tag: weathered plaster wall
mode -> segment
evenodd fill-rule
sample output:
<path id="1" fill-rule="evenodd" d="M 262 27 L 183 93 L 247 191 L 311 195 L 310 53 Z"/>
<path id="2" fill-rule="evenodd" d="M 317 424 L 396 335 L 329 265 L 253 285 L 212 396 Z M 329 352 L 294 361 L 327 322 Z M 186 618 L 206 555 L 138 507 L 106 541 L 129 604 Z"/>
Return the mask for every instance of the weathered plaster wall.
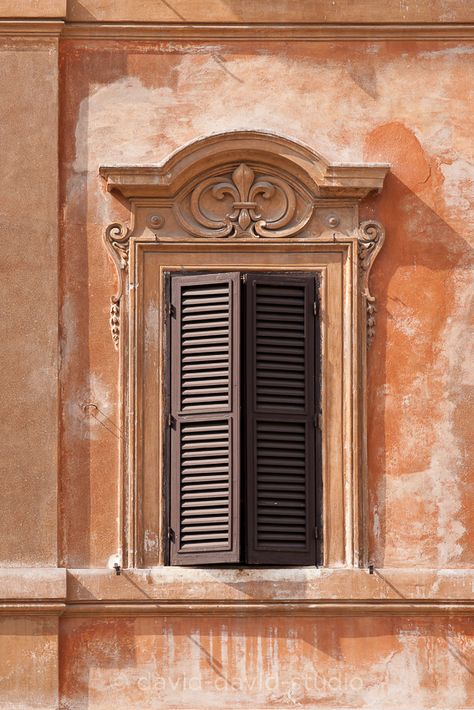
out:
<path id="1" fill-rule="evenodd" d="M 387 227 L 386 245 L 373 271 L 373 290 L 378 302 L 377 332 L 369 359 L 370 557 L 377 566 L 466 568 L 473 564 L 472 436 L 469 412 L 472 382 L 471 321 L 474 177 L 472 147 L 473 45 L 422 43 L 285 44 L 275 43 L 116 43 L 71 41 L 62 42 L 61 154 L 63 195 L 62 290 L 62 560 L 69 566 L 104 566 L 117 548 L 117 438 L 117 361 L 107 326 L 107 311 L 114 275 L 100 239 L 105 224 L 128 217 L 126 207 L 105 193 L 97 172 L 99 164 L 153 164 L 195 136 L 236 128 L 260 128 L 294 136 L 338 161 L 389 161 L 393 169 L 381 196 L 366 203 L 364 213 L 377 216 Z M 461 619 L 285 618 L 257 619 L 130 618 L 67 620 L 62 623 L 61 691 L 65 707 L 261 707 L 305 706 L 404 707 L 474 707 L 472 625 Z M 80 410 L 86 400 L 98 403 L 101 423 Z"/>
<path id="2" fill-rule="evenodd" d="M 58 617 L 38 617 L 0 618 L 0 655 L 1 661 L 0 684 L 0 708 L 10 710 L 28 710 L 35 708 L 57 708 L 59 700 L 58 689 Z"/>
<path id="3" fill-rule="evenodd" d="M 380 618 L 309 619 L 303 618 L 175 618 L 165 619 L 128 617 L 117 619 L 69 619 L 62 624 L 60 639 L 63 651 L 60 685 L 64 708 L 211 708 L 264 708 L 313 707 L 334 708 L 365 707 L 410 710 L 414 708 L 470 708 L 474 694 L 474 682 L 469 660 L 474 650 L 472 621 Z"/>
<path id="4" fill-rule="evenodd" d="M 198 135 L 235 128 L 255 128 L 290 134 L 339 161 L 387 161 L 393 169 L 381 196 L 366 203 L 364 212 L 377 215 L 387 226 L 387 241 L 373 273 L 373 290 L 378 300 L 378 326 L 369 361 L 370 557 L 378 566 L 467 567 L 473 562 L 473 537 L 472 436 L 468 412 L 472 370 L 472 203 L 474 196 L 470 103 L 473 97 L 474 49 L 471 45 L 423 43 L 251 43 L 205 45 L 197 43 L 85 43 L 70 40 L 62 43 L 63 102 L 62 107 L 64 214 L 63 255 L 63 504 L 64 558 L 72 566 L 103 565 L 116 549 L 116 434 L 94 418 L 85 417 L 80 405 L 92 397 L 106 417 L 117 420 L 116 360 L 106 325 L 106 308 L 114 277 L 100 238 L 104 225 L 127 214 L 117 200 L 105 194 L 96 170 L 100 164 L 151 164 Z M 73 506 L 78 493 L 85 505 Z"/>
<path id="5" fill-rule="evenodd" d="M 53 566 L 57 564 L 58 352 L 58 234 L 57 226 L 58 183 L 58 41 L 47 39 L 24 40 L 0 38 L 0 141 L 1 149 L 0 172 L 0 233 L 2 248 L 1 302 L 2 306 L 1 428 L 2 454 L 1 462 L 2 498 L 0 521 L 0 565 L 5 566 Z"/>

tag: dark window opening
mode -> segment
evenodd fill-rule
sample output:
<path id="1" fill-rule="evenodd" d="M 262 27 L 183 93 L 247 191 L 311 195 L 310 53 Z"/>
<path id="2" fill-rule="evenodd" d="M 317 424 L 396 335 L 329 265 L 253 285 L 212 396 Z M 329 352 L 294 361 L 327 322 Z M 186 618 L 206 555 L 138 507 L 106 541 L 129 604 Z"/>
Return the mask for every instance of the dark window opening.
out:
<path id="1" fill-rule="evenodd" d="M 319 426 L 320 396 L 320 333 L 318 313 L 318 281 L 314 273 L 251 273 L 227 272 L 171 276 L 169 384 L 170 398 L 170 451 L 169 462 L 170 562 L 174 565 L 224 564 L 311 565 L 318 564 L 321 497 L 321 446 Z"/>

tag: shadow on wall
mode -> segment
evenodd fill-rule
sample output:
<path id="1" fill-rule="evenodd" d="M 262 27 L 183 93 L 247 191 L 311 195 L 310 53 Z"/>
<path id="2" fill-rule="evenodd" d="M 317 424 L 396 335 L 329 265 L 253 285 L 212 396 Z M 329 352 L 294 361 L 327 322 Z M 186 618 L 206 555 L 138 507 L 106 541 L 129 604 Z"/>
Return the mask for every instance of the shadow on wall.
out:
<path id="1" fill-rule="evenodd" d="M 404 475 L 430 470 L 433 448 L 444 434 L 439 410 L 446 398 L 456 408 L 465 402 L 466 392 L 457 381 L 455 368 L 443 369 L 443 350 L 446 326 L 453 312 L 455 297 L 455 274 L 472 266 L 474 250 L 440 215 L 454 212 L 444 206 L 441 187 L 444 179 L 433 159 L 429 161 L 414 134 L 402 124 L 393 123 L 378 127 L 368 136 L 366 158 L 390 162 L 392 167 L 381 194 L 362 205 L 362 218 L 375 217 L 385 225 L 387 233 L 385 244 L 375 264 L 371 278 L 371 291 L 377 298 L 376 338 L 369 352 L 368 389 L 369 515 L 378 515 L 370 520 L 370 561 L 377 566 L 436 566 L 447 561 L 439 559 L 436 546 L 443 533 L 437 530 L 433 510 L 443 505 L 443 494 L 429 490 L 430 477 L 418 495 L 403 501 L 390 518 L 390 530 L 387 530 L 387 506 L 394 501 L 387 498 L 387 476 L 391 474 L 403 481 Z M 415 377 L 428 379 L 423 392 L 417 392 Z M 404 537 L 405 545 L 398 557 L 393 541 Z M 436 213 L 417 193 L 421 193 L 440 209 Z M 445 471 L 445 475 L 456 477 L 457 470 Z M 422 534 L 415 533 L 415 524 L 421 525 Z M 441 446 L 449 447 L 447 436 Z M 403 410 L 404 396 L 409 404 Z"/>
<path id="2" fill-rule="evenodd" d="M 85 8 L 83 4 L 80 0 L 66 0 L 66 17 L 74 17 L 75 21 L 87 22 L 88 21 L 93 21 L 97 19 L 95 15 Z"/>

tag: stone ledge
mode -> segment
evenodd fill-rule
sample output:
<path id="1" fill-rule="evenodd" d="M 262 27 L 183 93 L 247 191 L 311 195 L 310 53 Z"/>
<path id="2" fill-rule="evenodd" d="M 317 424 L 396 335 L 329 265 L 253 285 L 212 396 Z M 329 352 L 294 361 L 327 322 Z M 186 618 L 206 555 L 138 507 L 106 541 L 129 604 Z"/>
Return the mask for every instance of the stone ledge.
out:
<path id="1" fill-rule="evenodd" d="M 28 568 L 0 568 L 0 603 L 17 602 L 29 602 L 37 600 L 44 602 L 64 601 L 66 597 L 66 570 L 61 568 Z"/>
<path id="2" fill-rule="evenodd" d="M 462 602 L 473 603 L 474 570 L 424 570 L 380 569 L 371 574 L 366 569 L 290 568 L 271 569 L 267 568 L 254 569 L 244 568 L 226 569 L 162 567 L 145 570 L 122 570 L 120 576 L 109 570 L 67 570 L 67 602 L 121 601 L 200 602 L 312 602 L 317 601 L 356 602 L 396 601 L 404 604 L 431 602 L 441 603 Z"/>
<path id="3" fill-rule="evenodd" d="M 245 568 L 225 569 L 161 567 L 163 568 L 123 570 L 119 576 L 111 569 L 88 569 L 32 568 L 0 569 L 0 614 L 21 615 L 41 614 L 92 615 L 152 614 L 157 615 L 207 614 L 236 615 L 242 614 L 327 615 L 393 614 L 410 615 L 474 615 L 474 570 L 430 570 L 376 569 L 372 575 L 365 569 L 317 569 L 311 568 L 251 569 Z"/>

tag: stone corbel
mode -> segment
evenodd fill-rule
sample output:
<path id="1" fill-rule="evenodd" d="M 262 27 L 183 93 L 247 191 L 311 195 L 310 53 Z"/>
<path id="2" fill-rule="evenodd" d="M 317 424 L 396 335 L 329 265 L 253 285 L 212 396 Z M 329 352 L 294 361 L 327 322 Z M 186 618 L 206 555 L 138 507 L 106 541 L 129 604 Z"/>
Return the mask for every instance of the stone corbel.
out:
<path id="1" fill-rule="evenodd" d="M 360 223 L 358 233 L 358 249 L 359 269 L 361 281 L 361 295 L 365 302 L 367 337 L 367 345 L 371 344 L 375 333 L 376 311 L 376 298 L 370 293 L 369 284 L 369 275 L 373 264 L 383 244 L 385 237 L 385 231 L 382 224 L 374 220 L 367 220 Z"/>
<path id="2" fill-rule="evenodd" d="M 128 225 L 119 223 L 112 223 L 106 228 L 104 237 L 105 243 L 116 267 L 118 280 L 116 293 L 111 297 L 110 314 L 110 327 L 113 341 L 116 349 L 119 349 L 120 333 L 120 315 L 121 301 L 124 291 L 124 287 L 129 260 L 129 256 L 130 238 L 132 231 Z"/>

